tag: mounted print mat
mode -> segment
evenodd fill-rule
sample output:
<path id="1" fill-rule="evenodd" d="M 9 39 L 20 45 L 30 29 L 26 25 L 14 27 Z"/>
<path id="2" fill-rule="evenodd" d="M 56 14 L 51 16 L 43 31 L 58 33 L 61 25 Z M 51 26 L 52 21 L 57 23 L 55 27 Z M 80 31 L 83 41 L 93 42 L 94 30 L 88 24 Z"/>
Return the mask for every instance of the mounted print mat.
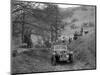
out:
<path id="1" fill-rule="evenodd" d="M 51 72 L 55 72 L 60 71 L 58 72 L 65 71 L 84 70 L 89 70 L 96 69 L 96 6 L 92 5 L 79 5 L 75 4 L 57 3 L 42 2 L 28 1 L 23 1 L 11 0 L 11 73 L 14 74 L 21 74 L 34 73 Z"/>

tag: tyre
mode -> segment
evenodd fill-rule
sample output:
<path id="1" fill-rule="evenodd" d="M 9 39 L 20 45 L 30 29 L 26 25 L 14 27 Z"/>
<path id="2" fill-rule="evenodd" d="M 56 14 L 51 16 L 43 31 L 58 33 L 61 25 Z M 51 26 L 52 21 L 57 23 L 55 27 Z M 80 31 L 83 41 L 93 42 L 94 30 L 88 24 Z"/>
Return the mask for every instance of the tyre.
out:
<path id="1" fill-rule="evenodd" d="M 73 61 L 73 55 L 71 54 L 69 54 L 69 62 L 72 63 Z"/>
<path id="2" fill-rule="evenodd" d="M 58 63 L 56 63 L 56 57 L 53 55 L 51 59 L 52 66 L 53 64 L 54 66 Z"/>

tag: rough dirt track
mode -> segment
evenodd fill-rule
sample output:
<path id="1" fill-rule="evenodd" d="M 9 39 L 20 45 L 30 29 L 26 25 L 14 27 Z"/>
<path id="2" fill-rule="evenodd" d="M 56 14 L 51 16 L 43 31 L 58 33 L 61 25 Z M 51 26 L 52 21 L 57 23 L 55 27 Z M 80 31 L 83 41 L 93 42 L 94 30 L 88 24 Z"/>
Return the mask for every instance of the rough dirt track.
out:
<path id="1" fill-rule="evenodd" d="M 51 55 L 49 53 L 42 51 L 37 50 L 39 51 L 33 51 L 33 50 L 30 52 L 25 52 L 21 54 L 20 55 L 13 58 L 13 68 L 14 66 L 13 72 L 16 73 L 21 73 L 34 72 L 38 72 L 53 71 L 68 70 L 72 70 L 70 65 L 69 65 L 65 63 L 63 64 L 64 63 L 60 64 L 58 62 L 58 65 L 54 66 L 51 64 Z"/>
<path id="2" fill-rule="evenodd" d="M 77 61 L 78 62 L 74 62 L 70 64 L 63 62 L 59 63 L 58 61 L 58 64 L 55 66 L 54 67 L 51 63 L 51 55 L 50 54 L 46 52 L 46 53 L 45 55 L 44 51 L 33 51 L 29 52 L 25 52 L 20 54 L 20 55 L 13 58 L 13 65 L 12 63 L 13 69 L 12 68 L 14 74 L 15 73 L 27 73 L 34 72 L 32 73 L 37 72 L 41 72 L 54 71 L 58 71 L 69 70 L 82 69 L 84 65 L 84 64 L 81 63 Z"/>

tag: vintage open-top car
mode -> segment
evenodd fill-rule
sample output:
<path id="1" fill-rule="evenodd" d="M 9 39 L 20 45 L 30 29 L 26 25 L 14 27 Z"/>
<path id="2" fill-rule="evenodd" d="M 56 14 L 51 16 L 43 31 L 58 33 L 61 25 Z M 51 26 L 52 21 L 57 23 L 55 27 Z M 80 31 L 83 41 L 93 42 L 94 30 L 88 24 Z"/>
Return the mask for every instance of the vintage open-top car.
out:
<path id="1" fill-rule="evenodd" d="M 69 50 L 68 51 L 67 45 L 59 44 L 61 45 L 58 44 L 56 44 L 52 46 L 52 54 L 51 61 L 54 66 L 55 64 L 56 66 L 57 62 L 61 61 L 65 61 L 69 63 L 71 63 L 73 60 L 73 52 Z"/>

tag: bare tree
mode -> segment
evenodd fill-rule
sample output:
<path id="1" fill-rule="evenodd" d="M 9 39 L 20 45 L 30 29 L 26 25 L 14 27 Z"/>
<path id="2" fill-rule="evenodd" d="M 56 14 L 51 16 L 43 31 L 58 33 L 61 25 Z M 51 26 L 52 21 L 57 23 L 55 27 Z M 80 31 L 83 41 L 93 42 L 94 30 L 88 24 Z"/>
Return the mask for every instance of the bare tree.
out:
<path id="1" fill-rule="evenodd" d="M 12 4 L 13 5 L 12 10 L 12 17 L 14 17 L 14 19 L 12 21 L 13 26 L 11 27 L 16 27 L 18 23 L 19 24 L 23 27 L 20 28 L 22 28 L 21 30 L 22 38 L 22 42 L 24 42 L 24 35 L 26 35 L 26 33 L 31 34 L 31 33 L 41 35 L 45 37 L 46 34 L 50 34 L 46 36 L 52 37 L 51 38 L 52 42 L 55 42 L 57 39 L 59 32 L 61 29 L 63 25 L 62 26 L 60 15 L 58 6 L 53 4 L 48 3 L 44 3 L 30 2 L 23 2 L 17 1 Z M 32 19 L 34 18 L 37 20 L 34 22 L 32 21 L 31 23 L 30 21 Z M 27 19 L 28 16 L 30 19 L 30 20 L 28 20 Z M 35 30 L 35 32 L 32 32 L 32 30 Z M 42 10 L 41 8 L 43 6 Z M 15 29 L 17 28 L 12 28 Z M 40 5 L 42 4 L 42 6 Z"/>

